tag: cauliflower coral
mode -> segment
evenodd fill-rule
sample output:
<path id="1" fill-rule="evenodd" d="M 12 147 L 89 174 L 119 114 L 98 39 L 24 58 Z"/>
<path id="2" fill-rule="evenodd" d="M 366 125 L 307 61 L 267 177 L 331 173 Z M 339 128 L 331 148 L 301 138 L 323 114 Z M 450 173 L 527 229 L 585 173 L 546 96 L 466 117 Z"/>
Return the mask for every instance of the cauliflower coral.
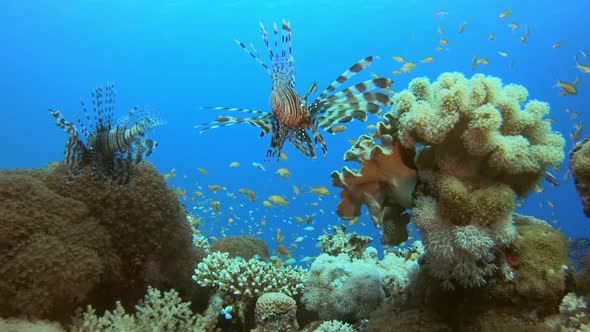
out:
<path id="1" fill-rule="evenodd" d="M 381 139 L 381 145 L 377 145 L 370 136 L 362 136 L 359 140 L 364 148 L 362 153 L 355 153 L 356 146 L 347 152 L 344 159 L 360 161 L 362 165 L 361 171 L 344 170 L 332 174 L 333 184 L 343 188 L 340 216 L 360 215 L 360 205 L 366 204 L 373 219 L 383 220 L 384 236 L 395 241 L 381 241 L 396 244 L 407 238 L 404 221 L 393 222 L 394 227 L 386 227 L 387 216 L 407 208 L 411 209 L 413 222 L 420 230 L 424 240 L 426 266 L 432 275 L 439 278 L 448 289 L 457 284 L 466 287 L 482 286 L 500 267 L 497 263 L 498 254 L 514 240 L 516 234 L 512 219 L 516 198 L 524 198 L 534 186 L 541 182 L 548 167 L 560 165 L 564 158 L 564 140 L 562 135 L 551 130 L 551 123 L 543 117 L 549 113 L 549 104 L 535 100 L 527 101 L 528 93 L 524 87 L 512 84 L 503 85 L 500 79 L 478 74 L 469 79 L 458 73 L 444 73 L 432 84 L 427 78 L 415 78 L 407 89 L 395 95 L 392 110 L 384 115 L 384 121 L 378 124 L 374 138 Z M 359 193 L 359 188 L 368 189 L 363 193 Z M 389 162 L 384 163 L 384 154 Z"/>

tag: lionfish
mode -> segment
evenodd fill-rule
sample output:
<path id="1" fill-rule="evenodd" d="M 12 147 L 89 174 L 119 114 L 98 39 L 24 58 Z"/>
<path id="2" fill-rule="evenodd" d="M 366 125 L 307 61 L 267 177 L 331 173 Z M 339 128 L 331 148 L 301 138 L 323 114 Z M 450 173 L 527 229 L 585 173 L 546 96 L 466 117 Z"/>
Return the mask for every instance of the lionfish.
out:
<path id="1" fill-rule="evenodd" d="M 242 123 L 247 123 L 258 127 L 262 130 L 260 136 L 261 137 L 272 131 L 271 143 L 266 155 L 266 160 L 273 156 L 279 156 L 286 139 L 307 157 L 315 158 L 314 147 L 306 129 L 311 129 L 315 144 L 320 144 L 325 157 L 327 153 L 327 146 L 317 127 L 319 127 L 333 134 L 332 128 L 338 123 L 348 122 L 354 119 L 366 121 L 368 113 L 375 114 L 380 111 L 380 106 L 389 106 L 392 102 L 391 98 L 384 93 L 371 91 L 378 88 L 385 90 L 394 83 L 389 78 L 375 78 L 355 85 L 334 93 L 339 86 L 370 65 L 375 57 L 369 56 L 359 61 L 343 73 L 324 90 L 310 105 L 306 101 L 317 88 L 316 82 L 312 83 L 304 96 L 300 96 L 295 89 L 295 80 L 294 59 L 291 52 L 292 48 L 291 24 L 283 20 L 280 36 L 278 27 L 274 23 L 274 46 L 271 45 L 266 28 L 260 23 L 262 38 L 268 51 L 271 63 L 270 67 L 263 61 L 252 44 L 247 48 L 244 43 L 236 40 L 237 44 L 266 70 L 272 81 L 272 90 L 270 99 L 271 113 L 248 109 L 224 107 L 202 107 L 206 109 L 234 111 L 256 115 L 248 118 L 239 118 L 227 116 L 219 116 L 215 121 L 195 126 L 200 127 L 200 131 Z"/>
<path id="2" fill-rule="evenodd" d="M 66 121 L 59 111 L 50 109 L 50 113 L 55 117 L 57 126 L 63 129 L 69 136 L 65 149 L 65 163 L 67 167 L 67 179 L 71 180 L 79 175 L 86 166 L 91 165 L 93 179 L 98 182 L 109 181 L 113 184 L 127 184 L 130 180 L 133 165 L 138 163 L 151 154 L 158 143 L 144 136 L 147 131 L 164 123 L 154 112 L 143 108 L 133 107 L 114 124 L 113 119 L 115 92 L 112 84 L 108 83 L 104 89 L 98 86 L 92 94 L 93 111 L 94 115 L 93 122 L 82 99 L 81 107 L 86 119 L 86 124 L 76 117 L 77 128 L 73 123 Z"/>

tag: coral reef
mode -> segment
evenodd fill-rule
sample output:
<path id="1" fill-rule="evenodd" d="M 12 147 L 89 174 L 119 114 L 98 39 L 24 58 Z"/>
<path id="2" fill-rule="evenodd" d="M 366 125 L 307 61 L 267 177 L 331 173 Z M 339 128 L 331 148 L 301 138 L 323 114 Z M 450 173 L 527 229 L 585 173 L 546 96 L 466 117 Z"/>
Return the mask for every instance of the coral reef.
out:
<path id="1" fill-rule="evenodd" d="M 222 297 L 224 305 L 236 311 L 238 320 L 244 325 L 248 325 L 247 313 L 253 306 L 255 300 L 264 293 L 279 292 L 293 297 L 300 294 L 303 290 L 305 281 L 307 277 L 307 272 L 299 267 L 290 267 L 276 268 L 273 264 L 254 258 L 247 261 L 240 257 L 231 258 L 227 252 L 212 252 L 199 263 L 194 271 L 193 280 L 202 287 L 212 287 Z M 228 319 L 234 319 L 234 315 L 228 315 Z"/>
<path id="2" fill-rule="evenodd" d="M 358 215 L 361 204 L 366 204 L 373 219 L 394 214 L 399 219 L 405 215 L 402 208 L 410 208 L 414 222 L 421 232 L 426 252 L 424 263 L 426 268 L 441 281 L 446 288 L 483 286 L 501 268 L 495 262 L 516 237 L 512 216 L 515 198 L 524 198 L 533 187 L 541 182 L 548 167 L 560 165 L 564 158 L 564 139 L 560 134 L 551 131 L 551 124 L 543 118 L 549 111 L 548 104 L 534 100 L 526 102 L 529 94 L 524 87 L 511 84 L 503 86 L 499 79 L 478 74 L 469 79 L 458 73 L 443 73 L 433 84 L 426 78 L 413 79 L 408 89 L 394 95 L 394 108 L 384 115 L 384 122 L 378 124 L 375 138 L 382 140 L 379 147 L 369 136 L 361 136 L 354 147 L 344 155 L 346 160 L 356 160 L 362 163 L 361 172 L 344 171 L 332 173 L 333 185 L 343 187 L 340 215 Z M 407 238 L 405 223 L 399 220 L 384 226 L 384 243 L 399 243 Z M 388 165 L 379 169 L 379 164 Z"/>
<path id="3" fill-rule="evenodd" d="M 255 318 L 257 326 L 253 331 L 260 332 L 280 332 L 297 331 L 299 326 L 298 325 L 296 317 L 297 305 L 294 299 L 282 293 L 268 292 L 259 297 L 256 303 L 255 314 Z"/>
<path id="4" fill-rule="evenodd" d="M 584 298 L 573 293 L 569 293 L 563 297 L 563 299 L 559 308 L 559 314 L 548 318 L 545 321 L 546 325 L 551 328 L 552 331 L 573 332 L 584 331 L 590 331 L 590 317 L 587 299 Z"/>
<path id="5" fill-rule="evenodd" d="M 97 316 L 93 307 L 89 306 L 82 316 L 77 318 L 71 327 L 71 332 L 95 332 L 120 331 L 133 332 L 156 331 L 178 331 L 191 332 L 212 331 L 216 326 L 221 306 L 221 301 L 215 297 L 211 299 L 209 308 L 201 315 L 195 315 L 190 308 L 190 303 L 183 302 L 176 290 L 171 290 L 162 294 L 159 290 L 149 287 L 142 303 L 135 306 L 135 313 L 131 315 L 126 312 L 121 303 L 117 302 L 116 308 L 112 311 L 107 311 L 101 316 Z"/>
<path id="6" fill-rule="evenodd" d="M 89 304 L 101 311 L 119 299 L 128 309 L 142 297 L 148 284 L 163 288 L 175 287 L 186 298 L 195 291 L 190 279 L 192 267 L 197 259 L 197 254 L 192 245 L 189 225 L 174 193 L 168 188 L 160 175 L 151 165 L 143 163 L 136 166 L 132 180 L 126 186 L 108 185 L 95 182 L 90 173 L 85 171 L 71 183 L 64 183 L 66 168 L 62 163 L 53 169 L 13 170 L 0 172 L 0 316 L 25 316 L 67 322 L 77 306 Z"/>
<path id="7" fill-rule="evenodd" d="M 337 256 L 342 253 L 346 254 L 351 258 L 361 258 L 367 246 L 373 239 L 368 236 L 361 236 L 356 232 L 346 233 L 346 226 L 342 225 L 340 227 L 336 226 L 331 227 L 335 234 L 325 234 L 320 236 L 317 241 L 321 252 L 333 256 Z"/>
<path id="8" fill-rule="evenodd" d="M 586 216 L 590 217 L 590 145 L 588 142 L 590 141 L 590 137 L 587 137 L 584 141 L 577 143 L 570 153 L 570 166 L 578 193 L 581 198 Z"/>
<path id="9" fill-rule="evenodd" d="M 368 331 L 393 331 L 400 330 L 419 331 L 423 330 L 446 331 L 542 331 L 547 329 L 543 322 L 544 317 L 555 314 L 563 296 L 573 287 L 571 273 L 567 265 L 566 243 L 563 235 L 542 220 L 515 214 L 514 221 L 517 235 L 510 247 L 505 249 L 496 263 L 500 269 L 497 274 L 489 278 L 485 286 L 472 288 L 457 287 L 450 292 L 428 269 L 422 268 L 410 280 L 403 297 L 390 297 L 371 317 Z"/>
<path id="10" fill-rule="evenodd" d="M 337 214 L 343 219 L 353 219 L 360 216 L 362 204 L 367 206 L 371 217 L 376 227 L 384 226 L 384 235 L 381 243 L 397 245 L 407 240 L 406 226 L 410 220 L 409 215 L 402 213 L 405 209 L 411 207 L 411 198 L 416 179 L 416 171 L 405 165 L 412 164 L 413 155 L 405 149 L 389 135 L 381 135 L 381 146 L 377 145 L 372 138 L 366 135 L 361 135 L 353 147 L 345 153 L 344 160 L 360 162 L 362 166 L 360 171 L 354 171 L 345 166 L 341 172 L 332 172 L 332 184 L 343 189 L 340 194 L 341 200 L 337 209 Z"/>
<path id="11" fill-rule="evenodd" d="M 231 258 L 239 256 L 246 260 L 248 260 L 256 256 L 265 261 L 270 261 L 270 255 L 268 247 L 264 241 L 252 236 L 228 236 L 217 240 L 210 246 L 209 251 L 212 252 L 218 251 L 219 252 L 227 252 Z"/>
<path id="12" fill-rule="evenodd" d="M 376 249 L 368 247 L 361 259 L 353 259 L 345 253 L 334 256 L 323 254 L 317 257 L 312 265 L 304 290 L 302 300 L 308 310 L 316 311 L 321 319 L 326 320 L 334 319 L 356 321 L 364 318 L 368 318 L 372 311 L 376 309 L 386 296 L 401 296 L 417 268 L 416 256 L 393 253 L 387 253 L 382 261 L 378 261 Z M 410 256 L 415 260 L 405 259 Z"/>
<path id="13" fill-rule="evenodd" d="M 335 331 L 342 332 L 354 332 L 355 330 L 352 325 L 351 325 L 347 323 L 335 320 L 331 320 L 329 321 L 325 321 L 320 324 L 317 328 L 312 331 L 315 332 L 337 332 Z"/>

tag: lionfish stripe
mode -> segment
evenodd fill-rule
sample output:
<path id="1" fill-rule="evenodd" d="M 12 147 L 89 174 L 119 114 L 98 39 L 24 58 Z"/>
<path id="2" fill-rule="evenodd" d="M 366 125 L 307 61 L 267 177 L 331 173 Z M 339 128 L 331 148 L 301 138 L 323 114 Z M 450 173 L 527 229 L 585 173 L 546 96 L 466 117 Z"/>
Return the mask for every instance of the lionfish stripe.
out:
<path id="1" fill-rule="evenodd" d="M 394 83 L 391 79 L 385 78 L 377 78 L 360 83 L 348 88 L 341 91 L 332 95 L 320 103 L 333 101 L 340 98 L 357 94 L 362 93 L 373 90 L 377 88 L 381 88 L 382 89 L 387 88 Z"/>
<path id="2" fill-rule="evenodd" d="M 358 107 L 349 107 L 343 108 L 338 107 L 324 114 L 316 119 L 317 124 L 323 129 L 330 131 L 329 128 L 338 123 L 349 122 L 355 119 L 365 122 L 367 119 L 366 108 L 362 108 L 362 110 Z M 374 104 L 370 104 L 375 111 L 371 112 L 376 114 L 380 107 Z"/>
<path id="3" fill-rule="evenodd" d="M 261 115 L 266 115 L 269 113 L 263 111 L 248 109 L 240 108 L 220 107 L 201 107 L 201 109 L 221 110 L 228 111 L 235 111 L 245 113 Z"/>
<path id="4" fill-rule="evenodd" d="M 238 118 L 233 117 L 223 116 L 223 121 L 215 121 L 194 126 L 199 129 L 201 133 L 207 130 L 212 129 L 234 125 L 242 123 L 247 123 L 260 128 L 262 131 L 260 136 L 263 136 L 270 132 L 272 128 L 268 114 L 264 117 Z"/>
<path id="5" fill-rule="evenodd" d="M 267 48 L 271 62 L 273 62 L 274 56 L 274 54 L 272 49 L 270 46 L 268 38 L 268 33 L 261 21 L 259 24 L 260 24 L 262 38 Z"/>
<path id="6" fill-rule="evenodd" d="M 310 138 L 305 129 L 301 128 L 288 135 L 288 139 L 291 143 L 294 146 L 307 157 L 311 158 L 315 158 L 315 153 L 312 142 Z"/>
<path id="7" fill-rule="evenodd" d="M 253 58 L 260 64 L 268 71 L 269 69 L 268 67 L 260 57 L 254 53 L 249 50 L 248 49 L 243 42 L 236 40 L 234 41 L 248 54 Z"/>
<path id="8" fill-rule="evenodd" d="M 314 141 L 316 144 L 320 144 L 322 148 L 324 156 L 328 155 L 327 154 L 327 146 L 324 140 L 319 131 L 315 122 L 312 122 L 311 126 L 310 126 L 314 137 Z"/>
<path id="9" fill-rule="evenodd" d="M 326 101 L 326 102 L 320 105 L 325 109 L 329 108 L 331 105 L 344 103 L 353 104 L 366 102 L 379 104 L 384 106 L 388 106 L 392 103 L 392 99 L 387 95 L 383 93 L 377 92 L 367 92 L 343 97 L 338 99 Z"/>
<path id="10" fill-rule="evenodd" d="M 353 76 L 369 66 L 373 60 L 373 56 L 368 56 L 355 64 L 342 74 L 325 89 L 316 100 L 317 101 L 323 100 L 329 93 L 333 91 L 343 83 L 345 82 Z"/>

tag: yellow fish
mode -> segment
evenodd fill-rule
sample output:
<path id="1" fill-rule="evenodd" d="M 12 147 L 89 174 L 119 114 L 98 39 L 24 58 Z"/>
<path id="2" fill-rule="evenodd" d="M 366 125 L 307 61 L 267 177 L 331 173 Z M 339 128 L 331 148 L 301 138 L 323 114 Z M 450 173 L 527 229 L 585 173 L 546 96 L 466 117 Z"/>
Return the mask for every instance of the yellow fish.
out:
<path id="1" fill-rule="evenodd" d="M 326 212 L 322 209 L 319 209 L 319 211 L 323 216 L 325 213 Z"/>
<path id="2" fill-rule="evenodd" d="M 400 62 L 400 63 L 405 61 L 403 57 L 399 56 L 393 56 L 393 59 L 398 62 Z"/>
<path id="3" fill-rule="evenodd" d="M 349 221 L 349 225 L 352 226 L 357 224 L 359 220 L 359 219 L 360 218 L 356 217 L 350 220 Z"/>
<path id="4" fill-rule="evenodd" d="M 204 168 L 198 168 L 198 171 L 203 175 L 208 175 L 207 169 L 206 171 Z"/>
<path id="5" fill-rule="evenodd" d="M 185 200 L 187 199 L 186 190 L 183 188 L 179 188 L 181 187 L 177 188 L 174 191 L 179 198 Z"/>
<path id="6" fill-rule="evenodd" d="M 439 52 L 440 52 L 444 50 L 441 46 L 439 46 L 435 49 Z"/>
<path id="7" fill-rule="evenodd" d="M 209 190 L 213 192 L 219 191 L 221 188 L 221 186 L 219 185 L 208 185 Z"/>
<path id="8" fill-rule="evenodd" d="M 416 66 L 416 64 L 412 62 L 407 62 L 402 66 L 401 71 L 407 73 L 413 70 Z"/>
<path id="9" fill-rule="evenodd" d="M 489 40 L 495 40 L 495 34 L 494 33 L 490 33 L 489 36 Z"/>
<path id="10" fill-rule="evenodd" d="M 476 70 L 478 62 L 478 58 L 477 55 L 475 55 L 472 60 L 471 66 L 471 70 L 474 71 Z"/>
<path id="11" fill-rule="evenodd" d="M 176 177 L 175 168 L 171 168 L 169 172 L 163 175 L 163 177 L 165 180 Z"/>
<path id="12" fill-rule="evenodd" d="M 590 66 L 582 64 L 579 63 L 577 57 L 575 57 L 576 67 L 577 68 L 582 72 L 586 74 L 590 74 Z"/>
<path id="13" fill-rule="evenodd" d="M 309 204 L 312 206 L 317 206 L 320 204 L 317 202 L 313 202 Z"/>
<path id="14" fill-rule="evenodd" d="M 509 26 L 513 31 L 519 28 L 519 25 L 517 23 L 513 22 L 512 22 L 508 24 L 508 28 Z"/>
<path id="15" fill-rule="evenodd" d="M 303 222 L 303 218 L 299 216 L 295 216 L 296 221 L 299 222 Z"/>
<path id="16" fill-rule="evenodd" d="M 268 200 L 278 205 L 284 206 L 288 205 L 288 203 L 284 196 L 278 195 L 272 195 L 268 197 Z"/>
<path id="17" fill-rule="evenodd" d="M 508 53 L 504 51 L 498 51 L 498 53 L 500 56 L 507 57 L 508 55 Z"/>
<path id="18" fill-rule="evenodd" d="M 395 75 L 398 75 L 402 73 L 402 71 L 400 70 L 394 70 L 391 72 Z"/>
<path id="19" fill-rule="evenodd" d="M 277 229 L 276 234 L 276 241 L 277 243 L 281 243 L 284 239 L 284 236 L 281 235 L 280 229 Z"/>
<path id="20" fill-rule="evenodd" d="M 438 33 L 441 35 L 445 34 L 444 33 L 443 28 L 439 25 L 437 29 Z"/>
<path id="21" fill-rule="evenodd" d="M 477 61 L 477 65 L 478 64 L 488 65 L 489 63 L 488 59 L 484 57 L 485 58 L 480 58 L 475 61 Z"/>
<path id="22" fill-rule="evenodd" d="M 195 191 L 192 193 L 196 196 L 201 197 L 203 196 L 203 193 L 199 191 Z"/>
<path id="23" fill-rule="evenodd" d="M 572 83 L 558 80 L 556 86 L 562 89 L 561 94 L 562 96 L 571 95 L 577 95 L 577 87 L 576 87 L 579 82 L 579 78 L 578 78 Z"/>
<path id="24" fill-rule="evenodd" d="M 264 201 L 263 202 L 263 206 L 270 208 L 272 208 L 273 207 L 271 202 L 266 200 Z"/>
<path id="25" fill-rule="evenodd" d="M 322 186 L 317 186 L 319 187 L 311 187 L 310 190 L 313 193 L 322 196 L 329 195 L 330 193 L 328 189 L 326 187 Z"/>
<path id="26" fill-rule="evenodd" d="M 434 57 L 430 56 L 424 58 L 420 61 L 424 63 L 429 63 L 434 61 L 435 60 Z"/>
<path id="27" fill-rule="evenodd" d="M 501 19 L 505 18 L 506 17 L 511 13 L 511 9 L 507 9 L 505 10 L 501 13 L 500 13 L 498 17 Z"/>
<path id="28" fill-rule="evenodd" d="M 344 125 L 337 125 L 328 129 L 327 130 L 327 131 L 332 133 L 333 134 L 345 131 L 346 130 L 346 126 Z"/>
<path id="29" fill-rule="evenodd" d="M 256 198 L 254 192 L 248 189 L 242 188 L 241 187 L 238 191 L 243 194 L 248 195 L 250 201 L 254 202 Z"/>
<path id="30" fill-rule="evenodd" d="M 288 160 L 288 158 L 287 154 L 281 151 L 279 155 L 280 159 L 284 160 Z"/>
<path id="31" fill-rule="evenodd" d="M 300 193 L 300 192 L 299 188 L 295 185 L 293 185 L 293 192 L 297 195 L 301 194 Z"/>
<path id="32" fill-rule="evenodd" d="M 374 129 L 377 127 L 373 124 L 370 124 L 365 127 L 368 129 Z"/>
<path id="33" fill-rule="evenodd" d="M 266 220 L 262 220 L 260 224 L 262 226 L 266 226 L 267 223 Z"/>
<path id="34" fill-rule="evenodd" d="M 290 171 L 286 168 L 280 168 L 274 173 L 277 174 L 283 178 L 287 178 L 287 177 L 291 176 L 291 175 Z"/>
<path id="35" fill-rule="evenodd" d="M 240 163 L 238 162 L 234 161 L 230 163 L 229 166 L 231 168 L 239 167 L 240 165 Z"/>
<path id="36" fill-rule="evenodd" d="M 459 33 L 462 33 L 464 30 L 467 24 L 467 23 L 465 20 L 461 25 L 459 29 Z"/>

